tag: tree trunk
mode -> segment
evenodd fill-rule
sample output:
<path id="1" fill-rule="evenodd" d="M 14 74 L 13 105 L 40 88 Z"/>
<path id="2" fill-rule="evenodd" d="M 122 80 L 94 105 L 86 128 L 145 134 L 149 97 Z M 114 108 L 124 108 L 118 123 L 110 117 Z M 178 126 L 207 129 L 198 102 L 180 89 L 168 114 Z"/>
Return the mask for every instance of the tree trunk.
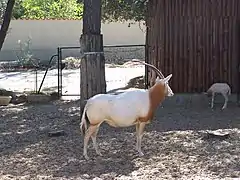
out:
<path id="1" fill-rule="evenodd" d="M 1 51 L 6 35 L 8 30 L 12 15 L 13 8 L 15 3 L 15 0 L 8 0 L 7 6 L 4 14 L 3 23 L 0 30 L 0 51 Z"/>
<path id="2" fill-rule="evenodd" d="M 106 93 L 105 67 L 105 60 L 103 52 L 103 37 L 101 33 L 101 0 L 84 0 L 83 21 L 83 33 L 81 36 L 80 40 L 81 54 L 85 54 L 81 61 L 81 80 L 80 84 L 81 92 L 81 110 L 82 112 L 84 107 L 86 100 L 95 95 L 101 93 Z"/>

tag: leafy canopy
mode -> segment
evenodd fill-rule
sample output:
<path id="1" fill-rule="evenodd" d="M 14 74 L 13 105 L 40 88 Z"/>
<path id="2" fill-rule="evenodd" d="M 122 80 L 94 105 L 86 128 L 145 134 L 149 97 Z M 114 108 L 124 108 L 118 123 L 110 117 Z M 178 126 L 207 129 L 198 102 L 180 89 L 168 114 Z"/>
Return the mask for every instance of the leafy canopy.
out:
<path id="1" fill-rule="evenodd" d="M 148 0 L 102 0 L 102 19 L 105 21 L 125 21 L 129 20 L 140 21 L 144 21 L 145 19 L 146 9 L 146 5 Z"/>
<path id="2" fill-rule="evenodd" d="M 81 19 L 82 15 L 83 8 L 83 4 L 78 3 L 77 0 L 17 0 L 17 2 L 14 8 L 14 12 L 13 15 L 16 19 L 20 18 L 29 19 Z"/>
<path id="3" fill-rule="evenodd" d="M 81 19 L 83 11 L 83 0 L 16 0 L 13 13 L 13 18 L 16 19 Z M 126 20 L 140 21 L 145 20 L 146 6 L 147 0 L 102 0 L 102 20 L 111 22 L 114 21 L 128 21 Z M 4 10 L 5 5 L 7 0 L 0 0 L 0 18 Z"/>
<path id="4" fill-rule="evenodd" d="M 7 2 L 7 0 L 0 0 L 0 26 L 2 24 L 3 18 L 4 13 L 6 8 Z"/>

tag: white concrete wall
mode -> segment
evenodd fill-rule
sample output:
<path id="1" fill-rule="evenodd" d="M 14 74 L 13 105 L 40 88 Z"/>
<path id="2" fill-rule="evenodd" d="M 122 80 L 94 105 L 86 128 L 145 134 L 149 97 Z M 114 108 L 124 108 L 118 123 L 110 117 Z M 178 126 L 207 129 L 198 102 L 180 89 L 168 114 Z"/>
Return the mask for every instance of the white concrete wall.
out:
<path id="1" fill-rule="evenodd" d="M 9 33 L 6 38 L 2 51 L 0 53 L 0 61 L 16 60 L 15 53 L 18 47 L 17 42 L 19 40 L 23 41 L 27 40 L 29 35 L 32 39 L 32 44 L 31 48 L 35 57 L 40 59 L 44 61 L 49 59 L 51 55 L 55 54 L 58 46 L 79 46 L 79 38 L 82 32 L 82 21 L 72 20 L 12 20 L 10 26 Z M 117 23 L 102 24 L 102 33 L 104 36 L 104 45 L 135 44 L 145 44 L 145 33 L 140 30 L 138 24 L 131 25 L 131 27 L 128 27 L 128 22 L 124 23 L 115 22 Z M 65 56 L 78 56 L 79 50 L 65 50 L 63 54 Z"/>

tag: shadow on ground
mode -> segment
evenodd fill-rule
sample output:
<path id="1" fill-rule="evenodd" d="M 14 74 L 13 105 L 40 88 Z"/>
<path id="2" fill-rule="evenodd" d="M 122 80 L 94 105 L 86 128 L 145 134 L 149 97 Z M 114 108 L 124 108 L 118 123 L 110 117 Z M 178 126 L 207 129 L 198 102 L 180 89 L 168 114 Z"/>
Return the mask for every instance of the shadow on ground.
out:
<path id="1" fill-rule="evenodd" d="M 179 105 L 164 104 L 158 109 L 155 119 L 147 126 L 143 141 L 142 147 L 145 154 L 142 158 L 138 157 L 135 147 L 136 140 L 134 127 L 124 128 L 112 128 L 105 124 L 101 126 L 98 138 L 99 145 L 104 157 L 97 156 L 90 141 L 89 150 L 90 161 L 85 161 L 82 155 L 83 144 L 79 129 L 80 116 L 79 101 L 72 101 L 68 102 L 55 102 L 50 104 L 36 105 L 23 105 L 7 107 L 1 107 L 2 118 L 0 122 L 0 152 L 1 156 L 0 175 L 2 179 L 22 177 L 28 179 L 45 177 L 48 179 L 90 179 L 97 177 L 104 179 L 118 179 L 130 177 L 134 179 L 154 179 L 161 176 L 163 179 L 186 178 L 198 176 L 211 176 L 212 178 L 227 177 L 236 177 L 240 176 L 239 171 L 240 164 L 239 139 L 239 124 L 240 112 L 233 102 L 229 104 L 229 108 L 223 111 L 217 108 L 213 112 L 210 108 L 201 106 L 199 107 L 192 106 L 188 107 Z M 235 129 L 232 137 L 225 141 L 209 141 L 203 140 L 200 131 L 210 129 L 219 129 Z M 53 130 L 64 130 L 66 135 L 58 137 L 48 137 L 48 132 Z"/>

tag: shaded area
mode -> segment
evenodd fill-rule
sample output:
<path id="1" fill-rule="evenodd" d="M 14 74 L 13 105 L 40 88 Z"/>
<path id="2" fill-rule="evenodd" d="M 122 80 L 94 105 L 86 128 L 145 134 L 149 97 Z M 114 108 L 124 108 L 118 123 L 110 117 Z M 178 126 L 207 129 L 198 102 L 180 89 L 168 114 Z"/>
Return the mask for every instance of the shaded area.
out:
<path id="1" fill-rule="evenodd" d="M 98 137 L 99 145 L 104 157 L 97 156 L 92 146 L 92 141 L 89 145 L 89 151 L 90 161 L 85 161 L 82 155 L 83 144 L 79 129 L 80 116 L 79 115 L 79 101 L 72 101 L 68 102 L 57 102 L 35 106 L 27 105 L 0 107 L 1 114 L 0 129 L 0 179 L 16 179 L 21 177 L 25 179 L 39 179 L 43 178 L 52 179 L 90 179 L 97 177 L 104 179 L 155 179 L 158 177 L 165 179 L 184 179 L 202 177 L 207 177 L 213 179 L 229 177 L 240 177 L 240 132 L 239 128 L 240 118 L 240 112 L 236 106 L 232 103 L 224 112 L 217 108 L 213 111 L 208 107 L 198 106 L 194 106 L 190 108 L 166 103 L 157 111 L 155 119 L 146 128 L 142 146 L 145 156 L 140 158 L 137 154 L 135 147 L 136 140 L 135 133 L 135 127 L 123 128 L 113 128 L 104 123 L 101 127 Z M 228 129 L 232 132 L 230 138 L 223 140 L 204 140 L 202 134 L 206 129 L 219 129 L 217 128 Z M 64 130 L 66 135 L 57 137 L 48 137 L 48 132 L 53 130 Z"/>
<path id="2" fill-rule="evenodd" d="M 21 72 L 13 72 L 15 73 L 10 73 L 6 74 L 1 77 L 0 78 L 0 79 L 11 78 L 9 77 L 19 76 L 17 75 L 21 74 Z"/>

